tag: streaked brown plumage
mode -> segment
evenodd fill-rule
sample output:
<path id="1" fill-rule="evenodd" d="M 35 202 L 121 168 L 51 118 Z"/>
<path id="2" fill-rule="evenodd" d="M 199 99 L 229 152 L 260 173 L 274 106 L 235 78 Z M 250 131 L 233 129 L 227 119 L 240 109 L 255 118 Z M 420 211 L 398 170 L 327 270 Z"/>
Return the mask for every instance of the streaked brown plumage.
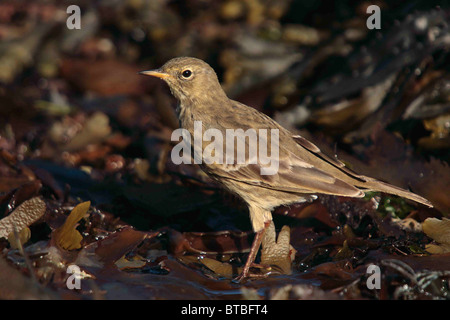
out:
<path id="1" fill-rule="evenodd" d="M 238 279 L 242 279 L 248 276 L 249 269 L 257 253 L 265 229 L 272 219 L 271 210 L 280 205 L 307 201 L 314 198 L 314 194 L 325 194 L 352 197 L 364 197 L 364 191 L 379 191 L 404 197 L 432 207 L 429 201 L 413 193 L 366 176 L 357 174 L 345 167 L 343 163 L 322 153 L 319 148 L 304 138 L 291 133 L 269 117 L 248 106 L 228 98 L 221 87 L 215 72 L 207 63 L 195 58 L 183 57 L 170 60 L 158 70 L 144 71 L 142 74 L 161 78 L 168 84 L 172 93 L 179 101 L 178 115 L 181 127 L 187 129 L 194 137 L 194 121 L 202 121 L 204 131 L 211 128 L 220 130 L 225 137 L 225 129 L 279 129 L 279 169 L 275 175 L 260 175 L 261 164 L 250 164 L 247 160 L 246 164 L 201 164 L 202 169 L 231 192 L 239 196 L 247 203 L 253 228 L 256 235 L 251 251 L 243 272 Z M 204 141 L 203 148 L 210 143 Z M 270 138 L 266 140 L 270 145 Z M 248 141 L 246 146 L 248 151 Z"/>

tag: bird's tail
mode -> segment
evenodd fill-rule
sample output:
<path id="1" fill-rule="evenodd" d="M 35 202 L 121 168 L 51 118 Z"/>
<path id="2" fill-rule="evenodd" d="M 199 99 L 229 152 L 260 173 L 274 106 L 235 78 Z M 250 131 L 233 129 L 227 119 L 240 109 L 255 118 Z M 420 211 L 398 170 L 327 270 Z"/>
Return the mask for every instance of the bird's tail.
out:
<path id="1" fill-rule="evenodd" d="M 429 207 L 433 207 L 430 201 L 418 195 L 406 190 L 389 184 L 366 176 L 360 175 L 347 168 L 344 163 L 334 158 L 328 156 L 322 153 L 319 148 L 306 139 L 298 135 L 292 137 L 301 146 L 312 153 L 317 157 L 320 158 L 334 168 L 334 174 L 347 183 L 353 185 L 362 189 L 362 191 L 378 191 L 403 197 L 425 205 Z M 363 194 L 359 195 L 353 195 L 362 197 Z"/>
<path id="2" fill-rule="evenodd" d="M 432 203 L 426 199 L 416 194 L 406 190 L 389 184 L 381 181 L 368 178 L 370 179 L 360 186 L 366 188 L 365 192 L 369 190 L 373 191 L 377 191 L 395 195 L 406 198 L 425 205 L 429 207 L 433 207 Z"/>

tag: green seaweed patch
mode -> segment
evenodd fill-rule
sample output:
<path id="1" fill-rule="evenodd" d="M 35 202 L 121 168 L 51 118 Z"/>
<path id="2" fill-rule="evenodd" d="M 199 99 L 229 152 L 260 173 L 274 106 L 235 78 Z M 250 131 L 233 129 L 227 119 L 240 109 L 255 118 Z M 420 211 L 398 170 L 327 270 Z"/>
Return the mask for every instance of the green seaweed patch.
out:
<path id="1" fill-rule="evenodd" d="M 405 199 L 397 196 L 384 194 L 374 191 L 365 192 L 364 200 L 369 200 L 375 197 L 379 199 L 379 204 L 377 208 L 377 212 L 378 212 L 384 217 L 389 215 L 394 218 L 398 218 L 402 219 L 406 217 L 410 212 L 414 210 L 414 207 L 408 203 Z"/>

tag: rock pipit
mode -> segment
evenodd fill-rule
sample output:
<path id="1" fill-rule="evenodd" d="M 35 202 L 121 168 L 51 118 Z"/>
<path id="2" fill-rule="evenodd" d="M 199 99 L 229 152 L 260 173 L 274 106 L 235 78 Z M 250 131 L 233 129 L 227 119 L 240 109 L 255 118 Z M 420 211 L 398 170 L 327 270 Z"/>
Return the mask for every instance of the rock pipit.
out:
<path id="1" fill-rule="evenodd" d="M 315 194 L 324 194 L 351 197 L 363 197 L 365 191 L 378 191 L 396 195 L 413 200 L 431 207 L 433 205 L 429 201 L 411 192 L 356 173 L 345 167 L 343 163 L 322 153 L 318 147 L 301 136 L 294 135 L 265 114 L 236 101 L 229 99 L 223 90 L 213 69 L 204 61 L 189 57 L 181 57 L 170 60 L 159 69 L 140 72 L 142 74 L 161 78 L 168 84 L 172 93 L 180 101 L 177 111 L 181 127 L 187 130 L 191 137 L 195 136 L 195 122 L 200 123 L 203 130 L 213 129 L 225 136 L 228 129 L 254 130 L 262 141 L 277 148 L 276 171 L 269 174 L 262 174 L 262 168 L 267 167 L 267 163 L 250 152 L 250 135 L 243 138 L 245 150 L 238 150 L 234 153 L 245 154 L 243 162 L 218 161 L 211 163 L 210 158 L 218 154 L 210 153 L 202 154 L 204 160 L 199 165 L 208 175 L 245 201 L 248 206 L 253 229 L 256 234 L 249 255 L 242 272 L 235 280 L 241 280 L 249 276 L 249 269 L 253 263 L 260 246 L 264 232 L 272 219 L 271 210 L 277 206 L 308 201 L 315 198 Z M 262 138 L 261 129 L 276 132 L 279 136 L 274 137 L 266 133 Z M 211 140 L 200 143 L 201 151 L 211 144 Z M 215 153 L 225 153 L 224 149 L 215 149 Z M 194 141 L 190 144 L 195 149 Z"/>

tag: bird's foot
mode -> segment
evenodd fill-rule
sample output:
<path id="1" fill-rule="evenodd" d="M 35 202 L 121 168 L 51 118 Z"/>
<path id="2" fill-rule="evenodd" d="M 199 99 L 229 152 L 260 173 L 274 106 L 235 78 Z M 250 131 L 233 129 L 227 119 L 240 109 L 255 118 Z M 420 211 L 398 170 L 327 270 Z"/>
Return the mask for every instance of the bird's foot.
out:
<path id="1" fill-rule="evenodd" d="M 237 277 L 232 280 L 232 282 L 237 283 L 242 283 L 249 279 L 260 279 L 268 277 L 271 272 L 272 268 L 268 265 L 252 263 L 250 267 L 249 269 L 245 268 L 244 269 Z M 255 269 L 259 269 L 259 271 L 253 272 L 252 271 L 250 268 L 254 268 Z"/>
<path id="2" fill-rule="evenodd" d="M 268 221 L 264 223 L 264 228 L 256 232 L 256 234 L 251 247 L 249 255 L 241 273 L 238 277 L 233 280 L 235 282 L 240 283 L 251 276 L 253 278 L 254 278 L 254 274 L 250 273 L 250 268 L 254 266 L 259 266 L 254 263 L 256 256 L 257 253 L 261 244 L 265 231 L 269 226 L 271 221 Z"/>

